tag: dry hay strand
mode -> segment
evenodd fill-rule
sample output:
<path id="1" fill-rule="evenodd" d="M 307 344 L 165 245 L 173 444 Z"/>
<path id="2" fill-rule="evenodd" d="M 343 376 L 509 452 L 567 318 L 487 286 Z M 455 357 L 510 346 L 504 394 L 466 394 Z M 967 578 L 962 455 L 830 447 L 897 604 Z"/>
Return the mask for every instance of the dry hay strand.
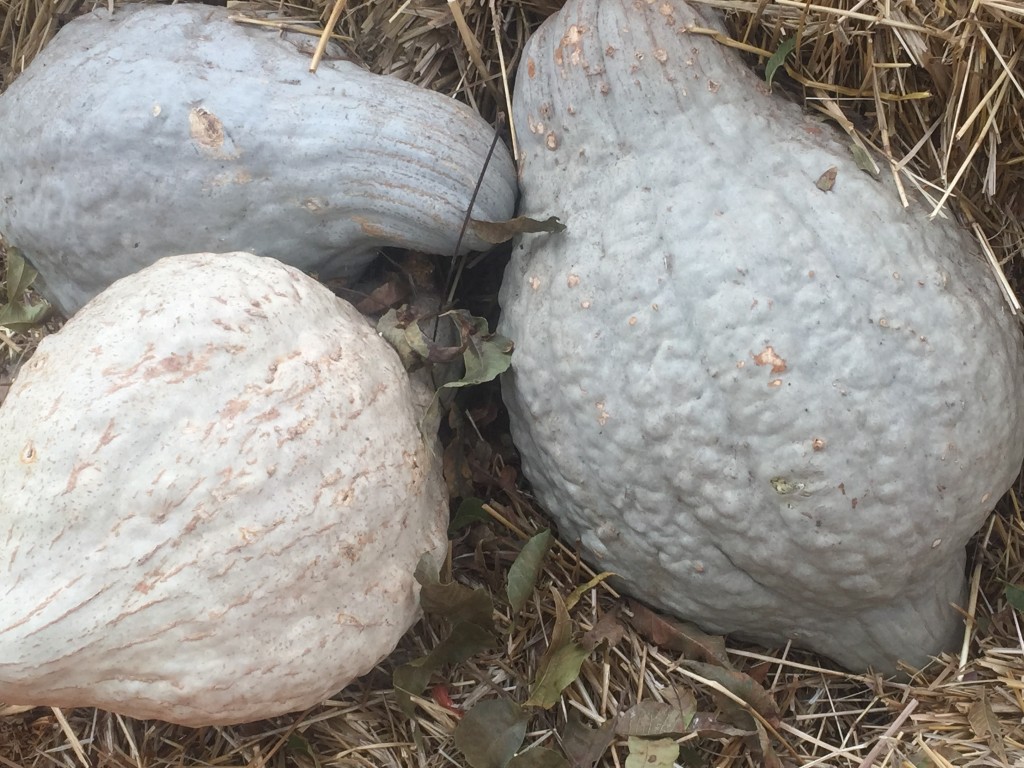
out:
<path id="1" fill-rule="evenodd" d="M 1022 233 L 1021 3 L 978 0 L 922 2 L 736 2 L 708 0 L 728 12 L 735 43 L 767 59 L 789 35 L 799 38 L 784 71 L 803 97 L 859 140 L 898 181 L 908 197 L 923 196 L 933 210 L 953 201 L 1002 266 L 1021 249 Z M 495 620 L 505 632 L 501 646 L 439 673 L 409 718 L 398 708 L 390 677 L 397 666 L 424 655 L 445 636 L 444 621 L 428 616 L 376 670 L 310 711 L 246 725 L 191 729 L 87 709 L 0 708 L 0 768 L 216 766 L 303 767 L 380 766 L 436 768 L 465 765 L 452 737 L 461 710 L 498 695 L 524 702 L 554 627 L 553 590 L 564 597 L 588 582 L 592 575 L 572 550 L 561 546 L 547 560 L 536 590 L 523 613 L 514 618 L 499 600 Z M 1024 650 L 1019 613 L 1006 603 L 1005 585 L 1024 583 L 1024 527 L 1017 488 L 1007 495 L 972 546 L 972 601 L 966 608 L 964 648 L 903 683 L 845 673 L 824 660 L 790 648 L 762 649 L 729 642 L 732 664 L 765 687 L 782 716 L 768 733 L 782 764 L 806 766 L 1024 766 Z M 507 106 L 506 85 L 529 31 L 557 5 L 557 0 L 479 0 L 454 7 L 441 0 L 352 0 L 261 6 L 286 11 L 293 25 L 308 31 L 315 47 L 322 24 L 336 18 L 332 38 L 373 71 L 393 74 L 465 100 L 490 119 Z M 589 656 L 555 707 L 532 718 L 526 744 L 556 747 L 570 716 L 596 727 L 639 701 L 662 698 L 674 685 L 694 692 L 700 710 L 718 714 L 724 701 L 716 682 L 684 666 L 681 656 L 615 618 L 623 600 L 602 584 L 589 590 L 571 614 L 578 636 L 611 622 L 618 633 Z M 526 537 L 549 524 L 500 461 L 501 446 L 476 445 L 474 451 L 491 457 L 477 494 L 491 499 L 495 520 L 457 538 L 452 555 L 454 578 L 500 595 L 503 579 Z M 75 0 L 0 0 L 0 73 L 6 86 L 64 21 L 90 5 Z M 694 764 L 723 768 L 768 765 L 744 735 L 690 735 L 677 738 Z M 0 332 L 4 364 L 24 359 L 38 339 Z M 616 738 L 598 765 L 626 765 L 626 739 Z M 1009 264 L 1010 282 L 1020 286 L 1021 270 Z M 251 16 L 252 5 L 239 6 L 238 15 Z"/>
<path id="2" fill-rule="evenodd" d="M 821 0 L 815 3 L 794 1 L 696 0 L 725 11 L 733 37 L 732 44 L 757 54 L 762 65 L 789 39 L 796 44 L 783 67 L 799 97 L 868 148 L 893 177 L 906 203 L 923 201 L 932 216 L 942 215 L 951 201 L 962 222 L 972 229 L 988 255 L 1019 280 L 1022 267 L 1009 263 L 1024 247 L 1024 3 L 1001 0 Z"/>
<path id="3" fill-rule="evenodd" d="M 330 39 L 343 46 L 352 58 L 374 73 L 391 75 L 460 99 L 477 109 L 487 119 L 493 121 L 498 111 L 508 112 L 509 77 L 529 34 L 548 15 L 560 7 L 558 0 L 472 0 L 468 2 L 437 0 L 300 0 L 293 2 L 230 2 L 226 6 L 237 11 L 236 20 L 265 23 L 268 12 L 283 16 L 286 20 L 270 23 L 319 38 L 326 27 Z M 0 39 L 0 86 L 7 87 L 64 23 L 80 13 L 109 4 L 87 0 L 0 0 L 0 12 L 3 16 Z M 109 0 L 112 8 L 125 4 L 125 0 Z"/>
<path id="4" fill-rule="evenodd" d="M 397 650 L 371 673 L 309 711 L 245 725 L 191 729 L 153 721 L 140 721 L 88 708 L 69 710 L 10 708 L 0 718 L 0 765 L 7 768 L 221 766 L 441 768 L 466 765 L 452 739 L 462 713 L 483 700 L 502 697 L 524 702 L 554 628 L 553 590 L 564 597 L 591 581 L 593 573 L 564 545 L 550 553 L 535 591 L 523 612 L 514 618 L 500 598 L 495 600 L 496 622 L 504 632 L 501 645 L 435 675 L 427 692 L 415 698 L 415 717 L 407 717 L 399 710 L 390 678 L 396 667 L 430 652 L 447 632 L 444 622 L 429 616 L 404 638 Z M 993 517 L 975 545 L 978 605 L 969 661 L 962 668 L 955 657 L 944 658 L 906 684 L 842 672 L 825 661 L 795 649 L 761 649 L 729 643 L 733 665 L 765 688 L 782 716 L 769 733 L 781 766 L 896 766 L 1016 766 L 1024 764 L 1024 729 L 1021 724 L 1024 654 L 1018 615 L 1008 608 L 1002 595 L 1005 581 L 1021 580 L 1022 521 L 1015 492 L 1007 496 L 1010 508 Z M 525 745 L 558 748 L 570 718 L 595 728 L 640 701 L 666 700 L 675 688 L 693 692 L 699 710 L 721 716 L 721 685 L 687 668 L 681 655 L 656 645 L 622 619 L 622 598 L 600 585 L 587 590 L 572 613 L 577 638 L 600 625 L 604 641 L 584 662 L 578 676 L 550 711 L 539 711 L 531 718 Z M 497 597 L 524 540 L 547 523 L 528 498 L 516 491 L 489 505 L 496 521 L 474 527 L 455 540 L 452 557 L 455 574 L 462 583 L 487 588 Z M 757 755 L 746 735 L 688 735 L 676 739 L 685 750 L 686 764 L 733 768 L 774 764 Z M 605 768 L 626 766 L 627 739 L 617 737 L 597 764 Z"/>

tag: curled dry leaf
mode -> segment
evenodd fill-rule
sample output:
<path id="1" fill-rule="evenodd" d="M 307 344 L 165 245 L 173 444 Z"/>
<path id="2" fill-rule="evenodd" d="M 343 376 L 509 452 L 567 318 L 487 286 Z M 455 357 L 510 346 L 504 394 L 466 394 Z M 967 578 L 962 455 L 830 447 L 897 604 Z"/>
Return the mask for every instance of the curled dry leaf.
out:
<path id="1" fill-rule="evenodd" d="M 565 602 L 568 609 L 572 610 L 581 598 L 588 592 L 616 574 L 606 571 L 595 576 L 583 584 L 576 587 L 567 597 Z"/>
<path id="2" fill-rule="evenodd" d="M 824 192 L 832 191 L 835 185 L 838 173 L 838 168 L 835 166 L 831 166 L 821 174 L 816 183 L 817 188 Z"/>
<path id="3" fill-rule="evenodd" d="M 565 231 L 566 227 L 557 217 L 552 216 L 544 220 L 535 219 L 526 216 L 522 216 L 500 222 L 490 222 L 471 219 L 468 230 L 480 240 L 493 244 L 503 243 L 520 234 L 541 233 L 559 233 Z"/>

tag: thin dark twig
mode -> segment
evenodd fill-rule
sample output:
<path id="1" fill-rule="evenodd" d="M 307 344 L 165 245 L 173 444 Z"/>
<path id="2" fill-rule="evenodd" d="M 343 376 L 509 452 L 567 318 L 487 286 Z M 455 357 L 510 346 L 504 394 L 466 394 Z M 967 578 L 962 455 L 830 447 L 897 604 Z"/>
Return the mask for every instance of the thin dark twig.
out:
<path id="1" fill-rule="evenodd" d="M 493 138 L 469 202 L 457 240 L 445 284 L 445 295 L 439 300 L 438 315 L 442 313 L 445 304 L 450 304 L 453 300 L 458 277 L 461 273 L 461 261 L 459 255 L 460 248 L 471 221 L 473 209 L 494 152 L 500 139 L 500 134 L 506 118 L 505 113 L 499 111 L 496 120 L 496 124 Z M 433 336 L 436 342 L 438 328 L 438 317 L 434 323 Z"/>

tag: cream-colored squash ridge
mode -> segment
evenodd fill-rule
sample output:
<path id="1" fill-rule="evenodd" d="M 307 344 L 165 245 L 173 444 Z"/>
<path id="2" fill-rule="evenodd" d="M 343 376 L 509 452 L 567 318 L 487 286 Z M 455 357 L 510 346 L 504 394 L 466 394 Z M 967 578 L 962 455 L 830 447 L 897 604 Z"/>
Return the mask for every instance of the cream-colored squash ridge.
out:
<path id="1" fill-rule="evenodd" d="M 301 272 L 269 258 L 236 253 L 172 256 L 115 283 L 42 344 L 20 373 L 0 411 L 0 539 L 4 552 L 0 585 L 0 701 L 11 704 L 97 706 L 137 717 L 200 725 L 254 720 L 312 706 L 368 670 L 391 650 L 419 613 L 414 569 L 424 553 L 440 562 L 446 547 L 447 502 L 436 439 L 421 435 L 421 399 L 393 351 L 357 311 Z"/>

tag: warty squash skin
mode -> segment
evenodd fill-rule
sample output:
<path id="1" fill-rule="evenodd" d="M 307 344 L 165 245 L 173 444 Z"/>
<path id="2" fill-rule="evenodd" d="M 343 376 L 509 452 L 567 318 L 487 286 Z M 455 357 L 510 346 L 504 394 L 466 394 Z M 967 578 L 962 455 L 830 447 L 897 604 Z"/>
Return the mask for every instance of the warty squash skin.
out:
<path id="1" fill-rule="evenodd" d="M 375 75 L 348 61 L 323 60 L 315 74 L 309 72 L 310 55 L 274 30 L 233 22 L 228 9 L 195 4 L 119 6 L 112 18 L 100 9 L 68 23 L 0 99 L 0 233 L 29 257 L 44 279 L 46 296 L 67 316 L 112 282 L 164 256 L 188 252 L 243 250 L 274 257 L 322 277 L 350 278 L 359 274 L 382 245 L 451 255 L 493 136 L 492 128 L 468 107 L 442 95 L 390 77 Z M 500 221 L 512 216 L 516 193 L 515 167 L 502 144 L 492 158 L 474 207 L 475 218 Z M 463 251 L 490 247 L 471 235 L 463 241 Z"/>
<path id="2" fill-rule="evenodd" d="M 424 438 L 419 429 L 431 392 L 414 388 L 395 353 L 357 311 L 300 271 L 268 258 L 234 253 L 169 257 L 111 286 L 39 346 L 0 407 L 0 572 L 0 701 L 10 704 L 101 707 L 128 715 L 196 726 L 255 720 L 313 706 L 386 657 L 420 612 L 414 568 L 424 554 L 440 565 L 446 549 L 447 496 L 435 437 Z"/>
<path id="3" fill-rule="evenodd" d="M 530 40 L 519 69 L 513 111 L 521 148 L 522 215 L 564 217 L 564 234 L 523 236 L 504 275 L 501 331 L 517 345 L 503 389 L 525 474 L 566 537 L 599 569 L 617 572 L 624 590 L 706 628 L 774 645 L 792 641 L 856 670 L 925 665 L 932 654 L 958 647 L 964 626 L 953 605 L 965 606 L 965 544 L 1018 473 L 1024 453 L 1021 334 L 994 278 L 970 238 L 949 220 L 928 221 L 926 205 L 902 209 L 890 179 L 876 180 L 861 170 L 832 128 L 775 95 L 730 50 L 687 28 L 722 28 L 716 16 L 677 0 L 572 0 Z M 837 172 L 833 189 L 817 182 L 832 167 Z"/>

